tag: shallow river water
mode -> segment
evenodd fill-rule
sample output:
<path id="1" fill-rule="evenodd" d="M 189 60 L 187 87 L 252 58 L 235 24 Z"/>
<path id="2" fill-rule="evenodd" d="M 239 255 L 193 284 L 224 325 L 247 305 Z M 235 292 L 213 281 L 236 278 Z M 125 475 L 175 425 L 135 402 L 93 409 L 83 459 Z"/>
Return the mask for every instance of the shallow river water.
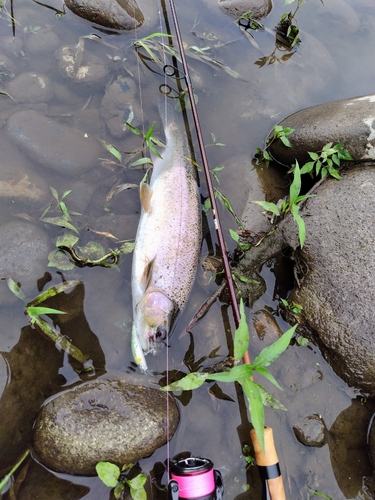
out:
<path id="1" fill-rule="evenodd" d="M 82 215 L 72 215 L 72 223 L 79 228 L 82 245 L 92 240 L 114 247 L 97 232 L 113 233 L 119 240 L 134 240 L 140 209 L 137 187 L 144 174 L 143 168 L 123 168 L 103 146 L 90 168 L 76 176 L 51 170 L 26 157 L 7 137 L 6 122 L 17 111 L 32 110 L 115 146 L 126 161 L 128 152 L 140 147 L 139 138 L 128 132 L 122 136 L 117 125 L 111 132 L 106 123 L 110 118 L 103 109 L 103 97 L 116 77 L 128 79 L 135 125 L 145 132 L 155 120 L 155 136 L 164 139 L 156 106 L 163 83 L 177 88 L 177 82 L 164 76 L 156 64 L 138 56 L 132 43 L 154 32 L 167 32 L 166 21 L 160 4 L 154 26 L 114 35 L 99 30 L 88 22 L 63 9 L 62 2 L 21 0 L 14 2 L 14 41 L 8 0 L 0 11 L 0 55 L 7 55 L 7 63 L 0 70 L 0 150 L 0 170 L 11 161 L 39 176 L 61 196 L 68 190 L 73 190 L 64 200 L 69 209 Z M 268 31 L 252 31 L 256 45 L 249 41 L 232 18 L 220 11 L 215 1 L 192 0 L 185 2 L 175 1 L 183 39 L 187 47 L 195 46 L 224 65 L 214 67 L 187 48 L 201 123 L 211 169 L 240 154 L 252 159 L 256 147 L 263 147 L 267 134 L 279 120 L 302 108 L 322 102 L 374 93 L 375 6 L 371 0 L 341 0 L 306 0 L 297 15 L 302 42 L 292 53 L 275 45 L 275 37 Z M 266 386 L 288 411 L 266 410 L 266 424 L 273 428 L 288 500 L 316 498 L 314 490 L 336 500 L 362 498 L 362 477 L 373 475 L 366 442 L 367 425 L 374 410 L 372 403 L 339 379 L 322 357 L 317 346 L 292 344 L 270 369 L 284 391 Z M 60 331 L 90 357 L 97 370 L 132 372 L 134 368 L 130 348 L 131 304 L 130 275 L 132 254 L 120 256 L 118 268 L 88 267 L 63 270 L 45 264 L 44 284 L 55 285 L 65 279 L 82 281 L 79 289 L 55 301 L 52 306 L 68 310 L 67 319 L 59 322 Z M 227 499 L 261 499 L 257 468 L 247 466 L 242 448 L 250 442 L 247 410 L 234 385 L 220 385 L 226 396 L 215 397 L 207 383 L 180 404 L 181 421 L 171 443 L 139 462 L 139 471 L 155 475 L 167 456 L 185 452 L 210 458 L 223 475 Z M 21 301 L 0 307 L 0 352 L 20 360 L 16 373 L 1 374 L 0 388 L 4 393 L 16 379 L 15 390 L 22 394 L 8 414 L 24 413 L 34 420 L 36 409 L 33 388 L 40 378 L 51 377 L 51 386 L 66 387 L 77 381 L 76 364 L 66 355 L 33 345 L 31 331 Z M 210 213 L 196 281 L 187 305 L 175 326 L 168 351 L 168 368 L 188 373 L 186 353 L 193 349 L 195 361 L 219 347 L 217 361 L 227 357 L 234 328 L 230 306 L 218 301 L 192 331 L 192 337 L 183 331 L 203 301 L 218 287 L 201 265 L 208 254 L 215 254 L 215 235 Z M 30 459 L 19 481 L 15 499 L 73 499 L 100 500 L 113 497 L 99 479 L 55 474 Z M 277 338 L 270 330 L 261 341 L 252 326 L 251 315 L 261 310 L 273 316 L 282 332 L 289 328 L 278 312 L 279 298 L 286 297 L 291 282 L 285 276 L 288 263 L 282 259 L 268 262 L 261 272 L 267 291 L 246 311 L 251 331 L 250 355 L 253 359 L 262 348 Z M 39 204 L 10 198 L 0 192 L 0 224 L 20 219 L 35 222 L 46 230 L 52 250 L 63 229 L 38 221 L 46 207 L 57 205 L 51 194 Z M 62 46 L 79 46 L 80 56 L 93 53 L 104 77 L 86 85 L 65 77 L 59 68 L 58 52 Z M 240 217 L 249 194 L 244 192 L 246 169 L 234 161 L 219 174 L 220 188 Z M 302 417 L 320 414 L 327 429 L 327 443 L 318 449 L 298 443 L 292 428 Z M 28 71 L 50 79 L 52 91 L 47 101 L 31 98 L 27 85 L 14 100 L 10 98 L 13 80 Z M 271 31 L 282 14 L 295 5 L 284 7 L 282 0 L 274 0 L 272 12 L 263 22 Z M 236 229 L 236 222 L 223 207 L 222 220 L 229 251 L 235 250 L 228 229 Z M 161 374 L 166 370 L 166 349 L 154 357 L 148 356 L 149 368 Z M 129 184 L 131 188 L 110 195 L 114 184 Z M 58 145 L 40 140 L 38 147 L 54 151 Z M 200 171 L 202 200 L 207 196 L 204 177 Z M 155 488 L 148 498 L 165 498 Z M 27 300 L 39 293 L 35 284 Z M 6 463 L 5 451 L 0 450 L 1 463 Z M 169 26 L 173 21 L 167 8 Z M 87 37 L 95 33 L 101 40 Z M 10 404 L 2 397 L 0 405 Z M 194 130 L 191 139 L 196 147 Z M 204 367 L 214 361 L 206 359 Z M 211 145 L 216 141 L 226 146 Z"/>

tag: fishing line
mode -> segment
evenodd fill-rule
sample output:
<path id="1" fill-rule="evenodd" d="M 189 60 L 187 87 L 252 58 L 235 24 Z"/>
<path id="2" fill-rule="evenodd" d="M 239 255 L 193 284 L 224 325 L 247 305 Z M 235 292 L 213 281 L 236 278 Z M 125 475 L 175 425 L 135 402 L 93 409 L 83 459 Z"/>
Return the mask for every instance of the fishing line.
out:
<path id="1" fill-rule="evenodd" d="M 216 233 L 222 256 L 222 260 L 226 278 L 235 325 L 237 329 L 241 319 L 225 243 L 217 206 L 201 128 L 195 102 L 193 90 L 176 12 L 174 0 L 169 0 L 183 71 L 186 83 L 200 151 L 209 195 Z M 285 500 L 285 493 L 279 466 L 271 428 L 265 428 L 264 432 L 265 438 L 265 450 L 260 447 L 254 428 L 251 432 L 254 449 L 258 451 L 256 459 L 257 464 L 262 467 L 264 493 L 262 498 L 273 500 Z M 174 478 L 170 481 L 171 500 L 182 498 L 197 498 L 196 491 L 205 492 L 212 486 L 211 477 L 206 474 L 200 475 L 198 483 L 195 475 L 195 484 L 192 485 L 192 477 L 188 474 L 181 474 L 173 484 Z M 215 471 L 218 480 L 214 498 L 221 499 L 223 494 L 221 478 L 219 471 Z M 251 364 L 248 349 L 242 359 L 244 364 Z M 164 14 L 168 30 L 169 28 L 167 14 Z M 179 496 L 179 487 L 183 490 L 183 494 Z M 191 468 L 189 464 L 184 470 Z M 165 12 L 165 4 L 163 0 L 163 7 Z M 173 496 L 173 491 L 178 493 Z M 211 498 L 211 493 L 206 499 Z"/>
<path id="2" fill-rule="evenodd" d="M 209 167 L 201 128 L 198 114 L 195 102 L 192 84 L 187 63 L 182 39 L 176 12 L 174 0 L 169 0 L 170 7 L 174 24 L 177 41 L 187 88 L 200 151 L 205 175 L 214 223 L 219 245 L 221 251 L 224 270 L 228 288 L 232 310 L 236 327 L 238 328 L 240 321 L 240 314 L 232 276 L 221 224 Z M 250 363 L 250 357 L 247 350 L 242 360 L 245 363 Z"/>

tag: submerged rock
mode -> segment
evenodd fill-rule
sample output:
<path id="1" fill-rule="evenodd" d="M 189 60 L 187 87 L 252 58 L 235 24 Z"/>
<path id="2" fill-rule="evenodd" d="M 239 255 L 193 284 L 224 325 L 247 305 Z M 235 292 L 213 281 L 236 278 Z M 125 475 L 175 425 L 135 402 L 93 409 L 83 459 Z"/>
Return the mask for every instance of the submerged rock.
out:
<path id="1" fill-rule="evenodd" d="M 306 240 L 303 249 L 299 249 L 298 228 L 292 217 L 287 216 L 278 226 L 275 232 L 263 240 L 259 246 L 251 249 L 241 263 L 244 273 L 254 269 L 285 249 L 292 249 L 294 260 L 297 264 L 297 270 L 305 270 L 300 287 L 295 286 L 288 299 L 301 305 L 303 309 L 298 318 L 301 333 L 317 339 L 324 354 L 337 374 L 349 384 L 375 396 L 375 311 L 373 305 L 373 291 L 375 287 L 375 249 L 371 222 L 375 216 L 375 171 L 373 167 L 359 166 L 343 174 L 342 180 L 328 179 L 316 191 L 316 195 L 306 201 L 301 211 L 306 227 Z"/>
<path id="2" fill-rule="evenodd" d="M 271 0 L 204 0 L 210 6 L 217 6 L 226 13 L 234 17 L 238 18 L 248 10 L 253 10 L 253 18 L 262 18 L 267 16 L 270 12 L 272 8 Z"/>
<path id="3" fill-rule="evenodd" d="M 110 131 L 112 136 L 117 137 L 122 137 L 127 129 L 125 121 L 129 122 L 132 126 L 139 126 L 141 113 L 135 97 L 136 91 L 134 80 L 129 78 L 117 78 L 107 89 L 101 104 L 101 115 L 106 122 L 107 127 Z"/>
<path id="4" fill-rule="evenodd" d="M 27 72 L 18 76 L 8 84 L 7 89 L 8 93 L 12 96 L 14 100 L 21 103 L 25 102 L 34 103 L 45 103 L 51 100 L 54 96 L 54 91 L 52 82 L 47 76 L 33 72 Z"/>
<path id="5" fill-rule="evenodd" d="M 120 30 L 131 30 L 139 27 L 144 24 L 151 25 L 155 22 L 157 17 L 156 4 L 151 0 L 123 0 L 119 1 L 115 0 L 66 0 L 65 4 L 70 10 L 79 16 L 91 22 L 111 29 Z"/>
<path id="6" fill-rule="evenodd" d="M 20 166 L 7 159 L 1 161 L 0 180 L 0 198 L 3 198 L 11 200 L 16 203 L 21 203 L 33 206 L 40 207 L 43 203 L 47 201 L 50 195 L 50 191 L 47 182 L 41 177 L 30 170 Z"/>
<path id="7" fill-rule="evenodd" d="M 108 75 L 108 64 L 97 56 L 84 48 L 84 44 L 81 43 L 76 46 L 63 46 L 55 51 L 55 56 L 58 61 L 58 67 L 61 75 L 77 84 L 83 84 L 84 90 L 87 91 L 87 85 L 91 86 L 100 82 Z"/>
<path id="8" fill-rule="evenodd" d="M 97 140 L 90 137 L 86 137 L 84 132 L 62 124 L 50 118 L 33 111 L 20 111 L 11 116 L 7 125 L 8 134 L 15 144 L 20 147 L 27 156 L 45 167 L 64 175 L 78 176 L 95 166 L 99 155 L 100 146 Z"/>
<path id="9" fill-rule="evenodd" d="M 120 466 L 131 463 L 151 454 L 156 449 L 166 443 L 167 419 L 166 398 L 169 398 L 168 432 L 170 437 L 174 434 L 179 420 L 179 411 L 173 398 L 160 390 L 140 385 L 133 385 L 122 380 L 98 380 L 88 382 L 65 392 L 50 400 L 42 409 L 36 421 L 34 432 L 34 448 L 37 458 L 46 466 L 55 471 L 81 475 L 95 475 L 95 465 L 100 461 L 109 461 Z"/>
<path id="10" fill-rule="evenodd" d="M 360 97 L 338 100 L 303 109 L 287 117 L 278 124 L 285 128 L 289 127 L 295 130 L 288 138 L 291 144 L 290 148 L 284 146 L 280 140 L 274 141 L 268 149 L 274 159 L 280 163 L 290 165 L 297 159 L 300 165 L 311 160 L 307 152 L 320 152 L 324 145 L 330 142 L 336 144 L 342 142 L 356 162 L 365 162 L 375 160 L 375 94 Z"/>
<path id="11" fill-rule="evenodd" d="M 294 433 L 299 442 L 300 442 L 306 446 L 315 447 L 319 447 L 323 446 L 326 442 L 326 430 L 324 422 L 322 418 L 316 414 L 301 418 L 293 427 Z"/>
<path id="12" fill-rule="evenodd" d="M 27 297 L 31 293 L 37 293 L 37 280 L 44 275 L 47 259 L 50 248 L 48 237 L 43 229 L 27 222 L 13 221 L 0 226 L 0 278 L 6 278 L 11 277 L 15 282 L 20 282 L 22 289 Z M 8 288 L 6 281 L 0 279 L 0 304 L 8 304 L 14 302 L 15 297 Z"/>

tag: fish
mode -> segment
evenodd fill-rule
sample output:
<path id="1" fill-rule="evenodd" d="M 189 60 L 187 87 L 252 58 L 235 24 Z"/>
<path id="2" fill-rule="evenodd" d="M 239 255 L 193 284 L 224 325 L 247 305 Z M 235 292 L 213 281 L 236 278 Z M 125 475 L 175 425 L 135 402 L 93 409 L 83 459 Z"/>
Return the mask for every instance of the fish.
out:
<path id="1" fill-rule="evenodd" d="M 177 316 L 184 308 L 194 281 L 198 264 L 202 239 L 201 220 L 201 211 L 197 169 L 195 165 L 190 159 L 191 155 L 186 136 L 181 131 L 181 127 L 176 118 L 173 107 L 162 99 L 158 104 L 160 115 L 163 123 L 166 142 L 165 150 L 161 154 L 162 158 L 155 159 L 149 184 L 143 181 L 140 185 L 141 213 L 136 236 L 133 254 L 132 273 L 131 277 L 133 309 L 132 345 L 135 361 L 143 372 L 147 371 L 146 354 L 151 353 L 156 354 L 161 344 L 167 341 Z"/>

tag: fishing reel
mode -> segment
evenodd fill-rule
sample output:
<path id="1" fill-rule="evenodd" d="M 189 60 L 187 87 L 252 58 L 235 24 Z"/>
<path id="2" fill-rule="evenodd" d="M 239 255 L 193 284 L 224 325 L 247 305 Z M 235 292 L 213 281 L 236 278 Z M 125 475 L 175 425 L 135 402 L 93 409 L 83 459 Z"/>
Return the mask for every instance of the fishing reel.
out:
<path id="1" fill-rule="evenodd" d="M 211 460 L 197 457 L 179 459 L 178 461 L 170 460 L 170 467 L 171 479 L 168 484 L 168 500 L 177 500 L 181 499 L 188 500 L 223 500 L 224 496 L 224 490 L 221 473 L 216 469 L 213 468 L 214 464 Z"/>

